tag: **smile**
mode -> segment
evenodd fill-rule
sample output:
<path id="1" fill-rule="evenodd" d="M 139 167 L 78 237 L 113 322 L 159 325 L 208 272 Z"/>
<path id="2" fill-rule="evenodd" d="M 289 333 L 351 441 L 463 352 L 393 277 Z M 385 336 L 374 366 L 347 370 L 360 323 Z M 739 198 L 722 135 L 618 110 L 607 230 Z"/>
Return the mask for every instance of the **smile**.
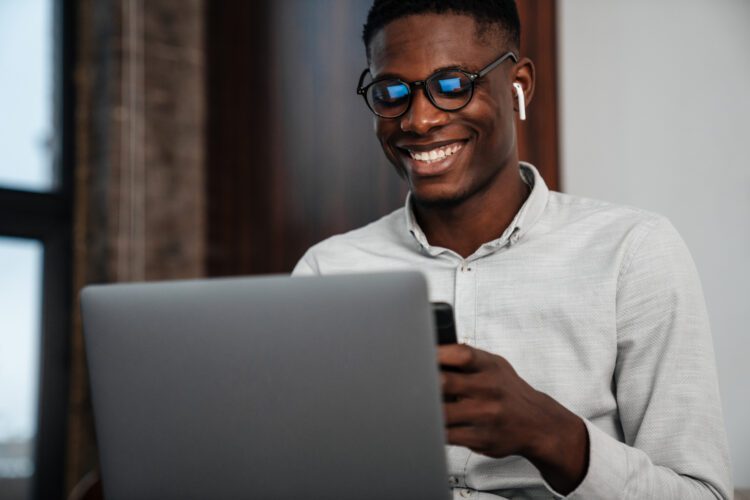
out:
<path id="1" fill-rule="evenodd" d="M 460 143 L 454 143 L 443 146 L 426 151 L 419 151 L 407 150 L 412 159 L 428 163 L 436 162 L 444 159 L 454 154 L 464 146 Z"/>

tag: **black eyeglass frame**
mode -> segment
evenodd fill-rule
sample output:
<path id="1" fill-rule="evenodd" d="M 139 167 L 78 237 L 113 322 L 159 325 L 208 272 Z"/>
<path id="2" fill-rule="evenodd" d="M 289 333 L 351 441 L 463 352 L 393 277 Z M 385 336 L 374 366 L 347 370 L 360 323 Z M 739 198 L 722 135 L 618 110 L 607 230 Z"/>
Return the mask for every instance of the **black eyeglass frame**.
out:
<path id="1" fill-rule="evenodd" d="M 477 72 L 472 73 L 459 68 L 440 70 L 434 73 L 424 80 L 416 81 L 410 83 L 397 78 L 388 77 L 375 80 L 363 87 L 362 85 L 365 78 L 369 72 L 369 68 L 365 69 L 360 76 L 356 92 L 363 97 L 367 106 L 376 116 L 387 119 L 392 119 L 399 118 L 409 111 L 413 98 L 414 90 L 421 86 L 424 90 L 425 94 L 434 107 L 442 111 L 451 112 L 457 111 L 468 105 L 473 97 L 476 80 L 484 76 L 510 58 L 516 63 L 518 62 L 518 56 L 510 50 Z M 429 83 L 439 75 L 448 72 L 459 72 L 465 75 L 470 81 L 470 92 L 466 102 L 460 106 L 455 108 L 447 109 L 437 104 L 429 89 Z M 374 110 L 367 98 L 368 89 L 374 84 L 388 80 L 396 81 L 407 86 L 408 92 L 408 103 L 402 112 L 394 116 L 383 116 Z"/>

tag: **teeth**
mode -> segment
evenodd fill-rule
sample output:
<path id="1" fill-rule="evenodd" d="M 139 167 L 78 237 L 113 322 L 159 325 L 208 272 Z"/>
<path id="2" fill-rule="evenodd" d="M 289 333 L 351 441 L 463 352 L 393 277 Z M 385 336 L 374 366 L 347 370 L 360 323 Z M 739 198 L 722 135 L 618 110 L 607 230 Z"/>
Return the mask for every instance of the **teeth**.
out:
<path id="1" fill-rule="evenodd" d="M 462 144 L 455 143 L 447 147 L 437 148 L 430 151 L 420 152 L 409 151 L 411 157 L 416 160 L 431 163 L 445 158 L 452 155 L 462 147 Z"/>

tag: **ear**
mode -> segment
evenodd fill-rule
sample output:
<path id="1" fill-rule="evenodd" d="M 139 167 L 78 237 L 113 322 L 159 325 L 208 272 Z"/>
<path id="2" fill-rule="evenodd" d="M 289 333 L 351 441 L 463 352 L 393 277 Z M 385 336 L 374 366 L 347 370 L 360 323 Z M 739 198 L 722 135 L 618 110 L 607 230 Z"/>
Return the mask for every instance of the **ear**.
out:
<path id="1" fill-rule="evenodd" d="M 533 98 L 535 85 L 535 70 L 533 62 L 524 56 L 513 68 L 512 73 L 513 83 L 518 83 L 523 89 L 526 107 L 528 107 Z M 516 103 L 513 108 L 518 112 L 518 104 L 515 98 Z M 511 85 L 511 89 L 513 92 L 513 88 Z"/>

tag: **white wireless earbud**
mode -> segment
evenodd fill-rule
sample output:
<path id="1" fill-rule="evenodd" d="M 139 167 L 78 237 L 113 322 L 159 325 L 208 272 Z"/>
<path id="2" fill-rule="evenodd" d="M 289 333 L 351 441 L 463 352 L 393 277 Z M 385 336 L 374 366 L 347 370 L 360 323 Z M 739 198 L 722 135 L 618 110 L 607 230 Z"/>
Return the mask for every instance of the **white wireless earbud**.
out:
<path id="1" fill-rule="evenodd" d="M 514 82 L 513 85 L 516 91 L 516 95 L 518 100 L 519 116 L 522 121 L 526 119 L 525 102 L 525 97 L 522 86 L 519 82 Z"/>

